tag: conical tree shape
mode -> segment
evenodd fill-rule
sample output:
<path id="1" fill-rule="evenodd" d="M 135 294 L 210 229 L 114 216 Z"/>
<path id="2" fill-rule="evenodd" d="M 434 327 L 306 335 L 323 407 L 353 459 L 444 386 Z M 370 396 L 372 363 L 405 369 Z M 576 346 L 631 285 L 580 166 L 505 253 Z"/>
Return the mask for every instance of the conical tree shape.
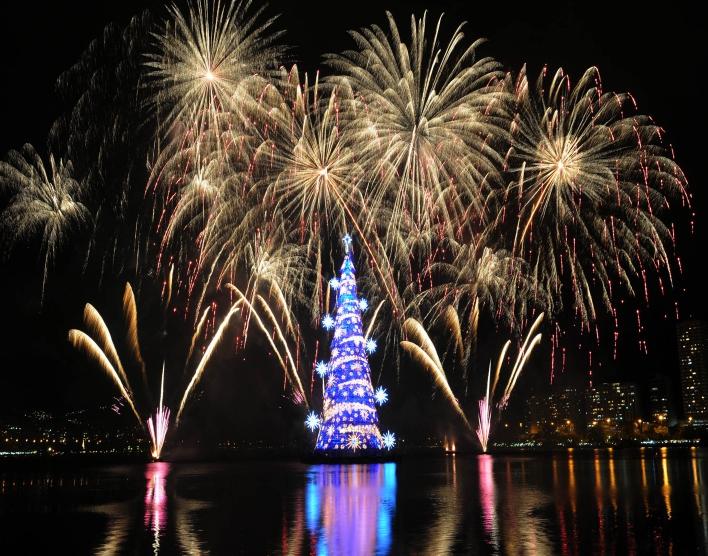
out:
<path id="1" fill-rule="evenodd" d="M 330 358 L 324 394 L 323 414 L 315 450 L 319 452 L 346 453 L 379 451 L 385 446 L 379 429 L 374 390 L 372 386 L 361 315 L 364 302 L 358 298 L 354 265 L 352 259 L 351 238 L 345 236 L 346 255 L 340 271 L 333 336 L 330 345 Z"/>

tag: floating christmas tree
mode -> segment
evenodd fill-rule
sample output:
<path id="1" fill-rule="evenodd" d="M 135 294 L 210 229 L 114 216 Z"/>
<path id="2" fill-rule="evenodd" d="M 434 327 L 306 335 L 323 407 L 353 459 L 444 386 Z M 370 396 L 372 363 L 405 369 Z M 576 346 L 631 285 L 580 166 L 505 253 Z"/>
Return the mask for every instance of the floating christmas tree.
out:
<path id="1" fill-rule="evenodd" d="M 368 306 L 366 300 L 358 297 L 354 265 L 352 260 L 351 237 L 346 234 L 344 241 L 346 251 L 339 278 L 333 278 L 329 284 L 337 292 L 335 317 L 328 314 L 323 317 L 322 324 L 326 330 L 334 329 L 330 347 L 330 362 L 319 362 L 315 369 L 323 377 L 324 392 L 323 415 L 309 414 L 307 424 L 312 430 L 319 429 L 315 451 L 321 453 L 340 454 L 369 453 L 392 448 L 396 437 L 388 431 L 383 437 L 379 429 L 376 403 L 381 405 L 387 401 L 388 395 L 382 386 L 374 392 L 371 381 L 370 369 L 367 355 L 376 351 L 376 341 L 363 336 L 362 313 Z"/>

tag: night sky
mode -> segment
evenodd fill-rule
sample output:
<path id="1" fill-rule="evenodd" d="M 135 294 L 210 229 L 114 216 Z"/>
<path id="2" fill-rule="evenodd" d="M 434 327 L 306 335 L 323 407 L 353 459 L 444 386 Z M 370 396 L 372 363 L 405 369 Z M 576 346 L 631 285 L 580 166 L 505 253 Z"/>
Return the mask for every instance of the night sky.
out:
<path id="1" fill-rule="evenodd" d="M 605 90 L 630 91 L 638 102 L 640 113 L 650 114 L 667 131 L 666 140 L 674 146 L 677 160 L 688 177 L 697 216 L 693 236 L 684 223 L 678 242 L 685 275 L 676 282 L 682 317 L 706 318 L 708 311 L 700 263 L 705 237 L 706 194 L 699 175 L 706 123 L 703 75 L 708 63 L 704 41 L 704 19 L 695 3 L 665 2 L 660 10 L 646 7 L 646 3 L 615 2 L 604 8 L 597 2 L 526 2 L 518 8 L 505 2 L 462 2 L 272 2 L 269 13 L 282 13 L 278 27 L 286 29 L 285 42 L 292 46 L 291 57 L 305 71 L 328 70 L 319 62 L 322 54 L 354 46 L 345 31 L 374 23 L 385 25 L 384 9 L 389 8 L 405 31 L 411 11 L 419 15 L 428 5 L 433 20 L 444 10 L 447 35 L 460 21 L 467 21 L 466 36 L 489 39 L 480 52 L 497 58 L 508 70 L 516 72 L 527 62 L 529 75 L 535 76 L 545 63 L 553 70 L 561 65 L 576 80 L 588 66 L 599 66 Z M 65 339 L 68 328 L 79 326 L 84 302 L 89 301 L 117 320 L 122 281 L 98 285 L 80 283 L 80 256 L 59 257 L 45 307 L 39 312 L 39 264 L 29 247 L 0 263 L 0 285 L 5 299 L 3 315 L 5 324 L 0 357 L 0 415 L 40 407 L 58 410 L 106 403 L 114 393 L 108 381 L 82 359 L 71 354 Z M 47 131 L 62 109 L 53 86 L 59 74 L 73 64 L 92 39 L 111 21 L 124 26 L 132 15 L 146 8 L 159 17 L 164 13 L 163 3 L 129 1 L 105 3 L 54 2 L 47 5 L 31 2 L 16 2 L 10 14 L 4 7 L 0 25 L 0 44 L 5 55 L 0 106 L 0 154 L 29 142 L 44 152 Z M 644 317 L 650 357 L 641 356 L 636 346 L 634 308 L 628 307 L 621 327 L 622 343 L 617 362 L 601 350 L 594 369 L 596 379 L 641 380 L 656 370 L 678 381 L 672 301 L 658 300 L 653 291 L 652 302 Z M 429 380 L 408 378 L 422 371 L 407 368 L 395 386 L 393 373 L 385 376 L 393 398 L 403 398 L 401 414 L 415 414 L 414 407 L 431 397 Z M 522 391 L 548 384 L 548 358 L 541 354 L 528 369 L 519 386 Z M 584 355 L 575 353 L 569 345 L 567 369 L 559 382 L 581 382 L 588 378 Z M 236 368 L 211 368 L 210 381 L 219 380 L 219 390 L 243 388 Z M 272 398 L 246 404 L 248 411 L 276 412 Z M 213 411 L 228 416 L 233 405 L 245 400 L 229 397 Z M 287 421 L 287 407 L 280 417 L 267 417 L 263 427 Z M 674 219 L 687 223 L 691 216 L 685 212 Z M 160 338 L 145 337 L 142 343 L 161 342 Z M 258 366 L 256 354 L 245 364 Z M 274 385 L 256 380 L 264 390 Z M 278 399 L 278 405 L 287 406 L 287 400 Z"/>

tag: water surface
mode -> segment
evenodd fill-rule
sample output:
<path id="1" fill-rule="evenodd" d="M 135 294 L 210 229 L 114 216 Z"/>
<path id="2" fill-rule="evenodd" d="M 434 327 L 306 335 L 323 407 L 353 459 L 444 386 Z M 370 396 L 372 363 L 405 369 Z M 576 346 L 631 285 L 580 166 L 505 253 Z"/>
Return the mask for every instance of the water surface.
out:
<path id="1" fill-rule="evenodd" d="M 708 454 L 699 449 L 678 452 L 665 449 L 625 452 L 604 450 L 582 454 L 564 453 L 551 456 L 452 456 L 367 465 L 308 465 L 300 462 L 162 463 L 37 470 L 0 470 L 0 553 L 131 554 L 419 554 L 478 553 L 505 554 L 583 554 L 592 553 L 703 554 L 708 550 L 707 481 Z"/>

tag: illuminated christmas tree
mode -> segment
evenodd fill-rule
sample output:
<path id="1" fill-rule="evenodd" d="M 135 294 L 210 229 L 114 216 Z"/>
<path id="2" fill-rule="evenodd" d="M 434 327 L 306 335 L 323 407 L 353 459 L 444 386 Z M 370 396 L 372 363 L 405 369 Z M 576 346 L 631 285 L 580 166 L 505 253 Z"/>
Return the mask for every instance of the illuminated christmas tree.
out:
<path id="1" fill-rule="evenodd" d="M 376 404 L 382 405 L 389 398 L 386 390 L 381 387 L 374 391 L 371 381 L 370 369 L 367 355 L 376 351 L 376 341 L 363 336 L 362 313 L 368 306 L 366 300 L 357 296 L 355 269 L 352 259 L 351 236 L 345 235 L 344 242 L 346 251 L 339 278 L 333 278 L 329 284 L 337 292 L 335 317 L 328 314 L 323 317 L 322 324 L 326 330 L 334 329 L 330 347 L 330 362 L 319 362 L 315 369 L 323 377 L 324 392 L 323 415 L 310 414 L 306 423 L 311 430 L 319 429 L 315 452 L 336 454 L 369 453 L 392 448 L 395 442 L 393 432 L 382 435 L 379 429 Z"/>

